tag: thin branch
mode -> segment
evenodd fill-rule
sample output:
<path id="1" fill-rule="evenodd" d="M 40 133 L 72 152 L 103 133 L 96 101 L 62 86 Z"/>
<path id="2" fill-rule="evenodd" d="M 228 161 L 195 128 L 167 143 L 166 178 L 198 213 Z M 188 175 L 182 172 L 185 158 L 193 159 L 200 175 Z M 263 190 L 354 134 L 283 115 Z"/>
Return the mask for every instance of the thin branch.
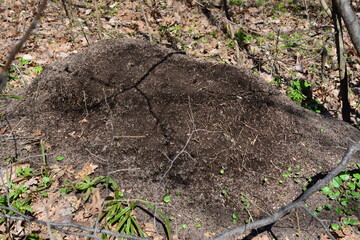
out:
<path id="1" fill-rule="evenodd" d="M 120 169 L 112 171 L 108 173 L 110 175 L 118 172 L 129 171 L 137 171 L 142 169 L 140 168 L 129 168 L 125 169 Z"/>
<path id="2" fill-rule="evenodd" d="M 52 227 L 55 229 L 59 231 L 60 232 L 66 233 L 68 235 L 82 236 L 88 238 L 93 238 L 98 240 L 102 240 L 102 238 L 96 236 L 91 234 L 87 234 L 79 232 L 70 231 L 57 227 Z"/>
<path id="3" fill-rule="evenodd" d="M 143 135 L 135 136 L 126 135 L 122 135 L 120 136 L 114 136 L 115 139 L 128 138 L 138 139 L 139 138 L 144 138 L 147 136 Z"/>
<path id="4" fill-rule="evenodd" d="M 318 217 L 314 214 L 307 208 L 303 205 L 302 204 L 302 208 L 315 219 L 319 222 L 325 231 L 332 240 L 336 240 L 334 236 L 330 233 L 327 227 L 319 217 Z"/>
<path id="5" fill-rule="evenodd" d="M 70 19 L 70 15 L 67 9 L 66 2 L 66 0 L 62 0 L 62 4 L 65 11 L 67 17 Z"/>
<path id="6" fill-rule="evenodd" d="M 153 40 L 152 37 L 151 28 L 149 24 L 147 16 L 144 10 L 143 4 L 144 6 L 144 1 L 141 3 L 140 4 L 142 13 L 146 26 L 148 30 L 148 33 L 150 42 L 154 41 Z"/>
<path id="7" fill-rule="evenodd" d="M 16 140 L 24 139 L 39 140 L 39 138 L 34 136 L 16 136 L 15 138 L 10 136 L 3 136 L 5 137 L 0 137 L 0 142 L 5 142 L 11 140 L 11 141 Z"/>
<path id="8" fill-rule="evenodd" d="M 192 137 L 196 131 L 196 129 L 193 129 L 188 138 L 182 149 L 179 151 L 173 159 L 170 159 L 166 156 L 170 161 L 170 165 L 163 175 L 161 179 L 162 182 L 163 180 L 168 173 L 171 169 L 172 168 L 174 163 L 181 154 L 182 156 L 182 153 L 184 153 L 187 147 L 192 139 Z"/>
<path id="9" fill-rule="evenodd" d="M 11 211 L 19 215 L 20 216 L 15 216 L 3 213 L 0 213 L 0 216 L 10 219 L 17 220 L 32 222 L 45 226 L 49 224 L 52 228 L 55 228 L 60 231 L 68 231 L 61 228 L 67 227 L 65 228 L 73 228 L 82 230 L 87 232 L 91 232 L 105 234 L 121 238 L 140 240 L 148 239 L 150 238 L 146 238 L 134 236 L 131 235 L 114 232 L 104 229 L 96 229 L 87 227 L 72 223 L 68 222 L 61 223 L 55 222 L 51 222 L 39 220 L 35 218 L 27 216 L 12 208 L 8 207 L 4 207 L 0 206 L 0 209 Z"/>
<path id="10" fill-rule="evenodd" d="M 94 157 L 98 159 L 99 160 L 94 160 L 97 161 L 103 164 L 106 164 L 110 161 L 108 160 L 103 158 L 93 153 L 87 148 L 85 148 L 86 151 Z"/>
<path id="11" fill-rule="evenodd" d="M 351 158 L 351 156 L 360 150 L 360 142 L 359 142 L 352 145 L 347 151 L 339 165 L 330 172 L 328 173 L 326 177 L 307 190 L 294 201 L 291 203 L 285 206 L 271 216 L 266 218 L 261 219 L 246 225 L 243 225 L 222 233 L 214 238 L 214 240 L 221 240 L 230 238 L 232 236 L 240 234 L 244 232 L 263 227 L 271 224 L 275 222 L 282 217 L 290 212 L 291 210 L 304 204 L 305 199 L 306 200 L 313 194 L 321 189 L 336 176 L 346 167 Z"/>
<path id="12" fill-rule="evenodd" d="M 325 0 L 320 0 L 320 2 L 322 6 L 322 7 L 326 13 L 329 17 L 332 17 L 332 13 Z"/>
<path id="13" fill-rule="evenodd" d="M 55 240 L 55 239 L 52 233 L 51 227 L 49 223 L 50 223 L 49 213 L 49 209 L 48 205 L 43 203 L 45 212 L 45 216 L 47 221 L 46 222 L 47 224 L 46 225 L 48 233 L 48 235 L 50 239 L 51 240 Z"/>
<path id="14" fill-rule="evenodd" d="M 3 68 L 3 72 L 0 73 L 0 93 L 6 86 L 6 81 L 8 76 L 8 72 L 10 68 L 11 64 L 15 58 L 16 55 L 20 50 L 22 46 L 27 40 L 29 37 L 31 33 L 36 27 L 39 20 L 43 13 L 46 8 L 47 2 L 47 0 L 43 0 L 40 4 L 37 13 L 34 18 L 32 22 L 22 38 L 20 40 L 14 47 L 10 53 L 7 60 L 5 67 Z"/>
<path id="15" fill-rule="evenodd" d="M 99 4 L 96 4 L 95 8 L 96 10 L 96 16 L 97 26 L 98 34 L 100 41 L 102 38 L 102 23 L 100 17 L 101 16 L 99 8 Z"/>

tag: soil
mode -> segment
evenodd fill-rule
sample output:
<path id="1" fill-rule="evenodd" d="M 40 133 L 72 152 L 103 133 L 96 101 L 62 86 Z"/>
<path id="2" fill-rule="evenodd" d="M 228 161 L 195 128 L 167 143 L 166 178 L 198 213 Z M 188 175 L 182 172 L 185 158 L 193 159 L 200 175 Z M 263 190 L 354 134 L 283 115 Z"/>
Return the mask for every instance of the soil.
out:
<path id="1" fill-rule="evenodd" d="M 64 164 L 71 164 L 80 167 L 90 160 L 102 166 L 96 174 L 106 174 L 115 178 L 129 198 L 140 198 L 156 204 L 169 216 L 174 216 L 173 231 L 179 239 L 206 239 L 238 224 L 232 223 L 232 214 L 239 213 L 239 219 L 257 219 L 267 216 L 293 200 L 302 192 L 302 185 L 288 179 L 282 185 L 278 181 L 289 167 L 302 169 L 299 178 L 304 185 L 307 178 L 326 172 L 334 167 L 352 142 L 360 140 L 359 130 L 341 121 L 316 114 L 297 105 L 262 79 L 239 67 L 196 60 L 184 54 L 144 40 L 121 39 L 100 41 L 81 52 L 47 66 L 44 72 L 27 88 L 16 93 L 24 97 L 24 101 L 1 99 L 0 105 L 4 106 L 4 115 L 1 120 L 0 129 L 5 129 L 4 134 L 15 133 L 17 140 L 15 144 L 18 150 L 33 143 L 27 137 L 35 136 L 46 143 L 48 156 L 65 156 Z M 271 228 L 274 236 L 280 239 L 294 239 L 297 226 L 295 216 L 290 215 Z M 311 221 L 311 217 L 300 214 L 301 227 L 304 238 L 321 235 L 320 225 Z M 34 150 L 16 152 L 18 159 L 30 159 L 32 164 L 41 165 L 40 159 L 31 157 L 39 153 Z M 2 141 L 1 159 L 14 155 L 14 141 Z M 250 209 L 244 211 L 244 195 L 251 203 Z M 160 204 L 165 195 L 171 195 L 171 201 L 166 204 Z M 196 228 L 196 218 L 200 218 L 201 228 Z M 189 226 L 183 230 L 178 229 L 185 223 Z M 359 154 L 353 160 L 359 161 Z M 225 174 L 219 174 L 222 168 Z"/>

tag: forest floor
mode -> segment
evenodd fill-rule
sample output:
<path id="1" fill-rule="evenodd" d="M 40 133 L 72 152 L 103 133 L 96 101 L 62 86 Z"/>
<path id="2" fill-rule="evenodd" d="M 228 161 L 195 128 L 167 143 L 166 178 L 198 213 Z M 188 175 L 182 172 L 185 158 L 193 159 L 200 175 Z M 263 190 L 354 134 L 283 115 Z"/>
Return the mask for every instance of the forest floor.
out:
<path id="1" fill-rule="evenodd" d="M 318 113 L 341 119 L 340 85 L 332 19 L 323 9 L 318 1 L 293 1 L 229 0 L 226 8 L 220 0 L 179 1 L 173 0 L 147 0 L 139 1 L 123 0 L 113 1 L 107 0 L 89 1 L 49 1 L 45 13 L 36 29 L 22 48 L 11 68 L 6 92 L 21 88 L 31 83 L 34 78 L 42 72 L 47 65 L 75 53 L 102 39 L 115 38 L 135 38 L 146 39 L 177 50 L 181 50 L 193 57 L 216 63 L 222 63 L 239 66 L 250 70 L 270 84 L 274 85 L 283 93 L 299 104 Z M 32 20 L 37 8 L 37 0 L 0 0 L 0 65 L 4 65 L 8 54 L 17 41 L 20 40 Z M 359 78 L 360 60 L 345 29 L 344 41 L 347 55 L 349 83 L 349 99 L 352 110 L 351 115 L 352 125 L 359 128 L 360 122 L 360 83 Z M 98 167 L 88 163 L 80 172 L 76 173 L 78 180 L 90 174 Z M 354 231 L 338 234 L 338 239 L 356 239 Z M 60 164 L 51 167 L 64 174 L 73 171 L 71 166 L 63 169 Z M 157 237 L 150 224 L 144 231 Z M 360 1 L 352 1 L 354 8 L 360 9 Z M 23 232 L 23 226 L 15 225 L 14 231 Z M 40 209 L 42 204 L 39 200 L 33 207 Z M 27 162 L 22 168 L 31 168 Z M 91 211 L 96 211 L 96 206 L 92 207 Z M 0 134 L 5 130 L 0 127 Z M 42 134 L 34 132 L 34 136 Z M 78 219 L 80 223 L 86 220 Z"/>
<path id="2" fill-rule="evenodd" d="M 11 80 L 8 89 L 17 88 L 29 83 L 33 77 L 41 72 L 43 67 L 56 60 L 77 52 L 97 41 L 108 38 L 144 38 L 169 47 L 185 51 L 189 55 L 209 61 L 237 65 L 251 70 L 268 82 L 277 86 L 296 102 L 315 111 L 328 113 L 341 120 L 341 102 L 339 96 L 339 84 L 336 51 L 332 19 L 317 1 L 242 1 L 229 1 L 227 15 L 220 1 L 176 1 L 172 0 L 156 1 L 103 1 L 71 1 L 64 6 L 61 1 L 49 1 L 46 12 L 39 25 L 18 55 L 11 71 Z M 1 65 L 5 63 L 7 54 L 28 27 L 36 10 L 36 1 L 2 1 L 0 10 L 2 14 L 0 26 L 2 28 L 0 54 Z M 358 125 L 359 106 L 359 77 L 357 73 L 360 69 L 359 59 L 345 29 L 344 39 L 348 62 L 349 98 L 352 110 L 351 119 L 354 125 Z M 359 8 L 359 1 L 352 1 L 355 8 Z"/>

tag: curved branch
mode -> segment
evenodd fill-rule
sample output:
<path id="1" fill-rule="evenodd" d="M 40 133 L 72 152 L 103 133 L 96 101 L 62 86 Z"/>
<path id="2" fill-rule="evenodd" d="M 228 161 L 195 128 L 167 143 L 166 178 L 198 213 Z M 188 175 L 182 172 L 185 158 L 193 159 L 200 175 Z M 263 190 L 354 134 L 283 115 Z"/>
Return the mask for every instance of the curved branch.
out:
<path id="1" fill-rule="evenodd" d="M 256 221 L 249 224 L 243 225 L 238 227 L 222 233 L 214 238 L 214 240 L 220 240 L 227 239 L 232 236 L 243 233 L 243 232 L 248 231 L 266 226 L 275 222 L 282 217 L 288 213 L 293 209 L 300 206 L 313 194 L 321 189 L 336 176 L 346 167 L 351 158 L 351 156 L 360 150 L 360 141 L 350 147 L 347 151 L 342 160 L 338 166 L 328 173 L 326 177 L 307 190 L 294 201 L 282 208 L 271 216 Z"/>

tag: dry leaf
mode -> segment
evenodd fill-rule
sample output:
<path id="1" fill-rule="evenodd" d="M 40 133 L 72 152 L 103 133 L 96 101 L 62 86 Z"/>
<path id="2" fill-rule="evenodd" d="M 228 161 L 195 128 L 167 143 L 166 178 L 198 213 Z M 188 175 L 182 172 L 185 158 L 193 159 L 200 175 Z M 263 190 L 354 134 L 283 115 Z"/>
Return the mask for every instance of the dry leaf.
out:
<path id="1" fill-rule="evenodd" d="M 164 238 L 160 235 L 158 235 L 154 227 L 154 226 L 153 222 L 149 222 L 144 224 L 146 225 L 143 227 L 143 232 L 144 232 L 146 236 L 151 237 L 151 239 L 158 240 L 163 240 Z"/>
<path id="2" fill-rule="evenodd" d="M 95 164 L 90 162 L 88 162 L 83 166 L 82 170 L 81 170 L 76 174 L 75 178 L 78 179 L 82 179 L 85 175 L 89 175 L 93 173 L 94 172 L 97 167 L 98 169 L 98 165 Z"/>
<path id="3" fill-rule="evenodd" d="M 84 118 L 77 123 L 88 123 L 88 120 L 85 118 Z"/>
<path id="4" fill-rule="evenodd" d="M 85 208 L 85 210 L 84 215 L 83 213 L 84 218 L 88 218 L 92 216 L 98 216 L 101 214 L 102 208 L 102 201 L 99 188 L 95 188 L 92 192 L 91 197 L 91 203 L 89 207 L 87 208 Z"/>
<path id="5" fill-rule="evenodd" d="M 271 239 L 268 235 L 264 234 L 263 235 L 257 236 L 252 239 L 254 240 L 271 240 Z"/>
<path id="6" fill-rule="evenodd" d="M 3 135 L 6 131 L 7 127 L 6 126 L 0 129 L 0 135 Z"/>
<path id="7" fill-rule="evenodd" d="M 38 129 L 36 130 L 30 135 L 36 137 L 37 136 L 41 136 L 42 134 L 41 130 Z"/>

